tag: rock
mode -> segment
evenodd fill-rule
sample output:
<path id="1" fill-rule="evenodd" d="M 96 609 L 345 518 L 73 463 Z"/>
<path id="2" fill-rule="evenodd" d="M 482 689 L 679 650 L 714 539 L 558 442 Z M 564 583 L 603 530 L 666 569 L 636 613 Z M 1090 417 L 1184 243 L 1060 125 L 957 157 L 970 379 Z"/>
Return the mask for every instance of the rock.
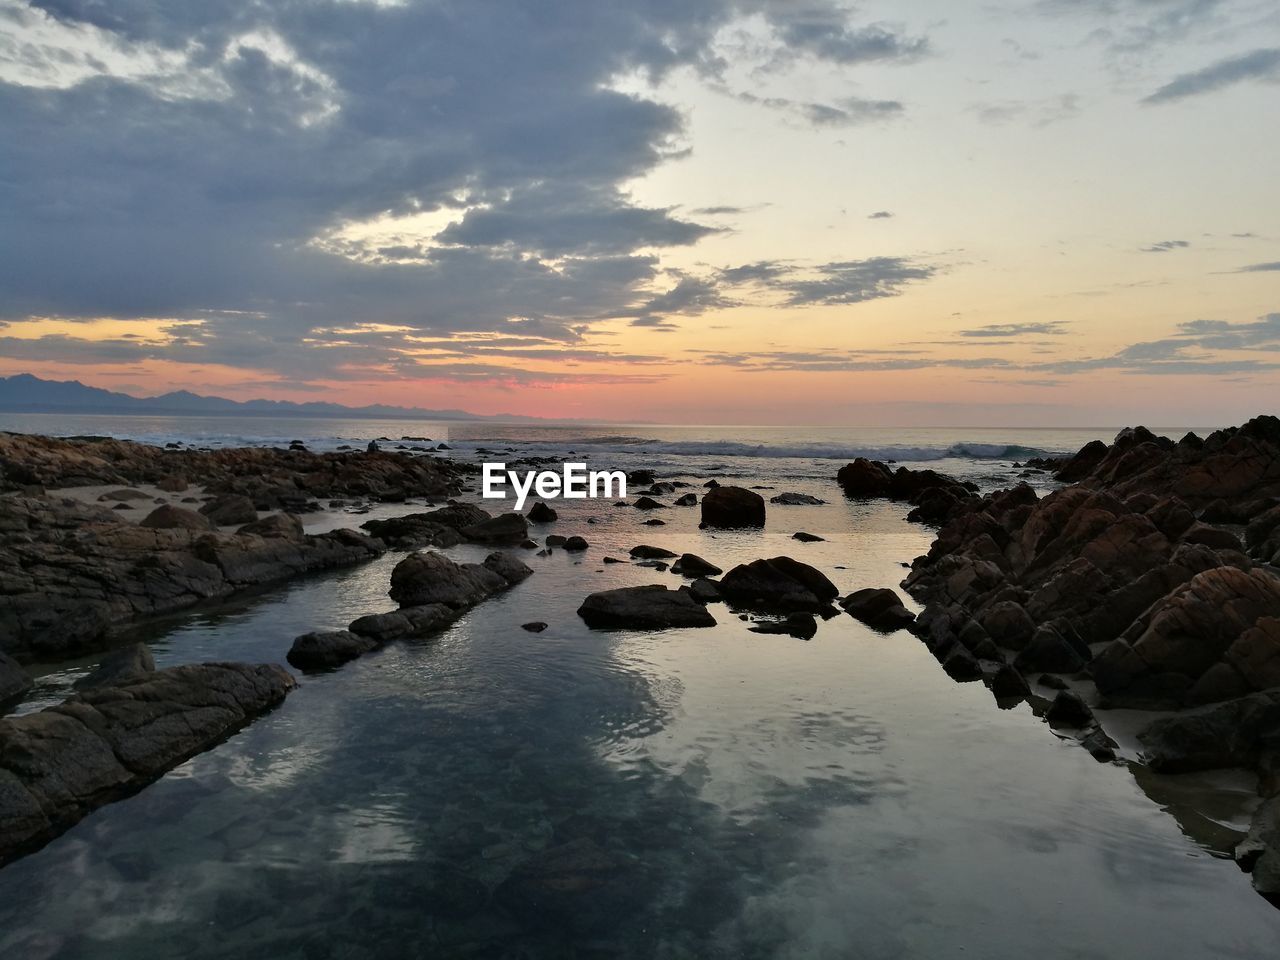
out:
<path id="1" fill-rule="evenodd" d="M 178 493 L 186 491 L 189 487 L 189 483 L 186 477 L 182 475 L 175 474 L 162 477 L 156 482 L 157 488 L 166 492 Z"/>
<path id="2" fill-rule="evenodd" d="M 352 633 L 374 639 L 379 645 L 395 639 L 424 636 L 456 620 L 460 611 L 442 604 L 426 604 L 426 605 L 406 607 L 392 612 L 366 615 L 358 618 L 349 625 L 348 630 Z"/>
<path id="3" fill-rule="evenodd" d="M 538 501 L 533 505 L 528 514 L 528 521 L 534 523 L 548 523 L 556 521 L 558 517 L 557 512 L 542 501 Z"/>
<path id="4" fill-rule="evenodd" d="M 643 510 L 665 509 L 666 505 L 659 502 L 648 496 L 641 496 L 634 502 L 633 506 L 638 509 Z"/>
<path id="5" fill-rule="evenodd" d="M 915 621 L 915 615 L 906 610 L 899 596 L 892 590 L 885 588 L 865 588 L 852 593 L 839 602 L 840 606 L 854 618 L 875 628 L 890 631 L 908 627 Z"/>
<path id="6" fill-rule="evenodd" d="M 958 682 L 968 682 L 980 679 L 983 675 L 981 666 L 976 658 L 962 646 L 956 644 L 942 660 L 943 669 L 952 679 Z"/>
<path id="7" fill-rule="evenodd" d="M 580 552 L 589 549 L 589 543 L 581 536 L 574 535 L 567 538 L 563 545 L 563 549 L 569 552 Z"/>
<path id="8" fill-rule="evenodd" d="M 643 521 L 643 525 L 650 526 L 665 526 L 665 521 L 655 518 L 651 518 Z"/>
<path id="9" fill-rule="evenodd" d="M 662 585 L 618 588 L 594 593 L 588 596 L 578 610 L 579 615 L 591 627 L 627 629 L 663 629 L 677 627 L 714 627 L 716 620 L 686 589 L 671 590 Z"/>
<path id="10" fill-rule="evenodd" d="M 542 632 L 547 629 L 548 625 L 546 622 L 536 621 L 521 624 L 523 629 L 529 632 L 538 633 Z"/>
<path id="11" fill-rule="evenodd" d="M 528 577 L 533 571 L 511 554 L 501 553 L 490 554 L 483 564 L 457 564 L 441 554 L 429 551 L 413 554 L 400 561 L 392 571 L 390 597 L 403 607 L 440 604 L 457 609 L 466 609 Z"/>
<path id="12" fill-rule="evenodd" d="M 824 538 L 807 532 L 800 531 L 793 534 L 792 538 L 798 541 L 806 543 L 819 542 L 824 542 Z"/>
<path id="13" fill-rule="evenodd" d="M 528 524 L 523 515 L 513 512 L 505 513 L 466 527 L 459 531 L 467 541 L 491 544 L 518 544 L 529 537 Z"/>
<path id="14" fill-rule="evenodd" d="M 1231 767 L 1250 767 L 1256 764 L 1263 749 L 1271 747 L 1280 737 L 1280 690 L 1272 690 L 1157 719 L 1138 734 L 1147 764 L 1156 772 L 1177 773 Z"/>
<path id="15" fill-rule="evenodd" d="M 938 473 L 932 470 L 913 470 L 901 467 L 894 471 L 882 462 L 858 458 L 837 472 L 837 480 L 847 497 L 854 499 L 884 498 L 921 504 L 922 513 L 909 519 L 940 522 L 977 490 L 976 486 Z"/>
<path id="16" fill-rule="evenodd" d="M 994 603 L 986 607 L 979 613 L 977 621 L 994 642 L 1003 647 L 1015 650 L 1023 649 L 1035 633 L 1036 625 L 1022 605 L 1012 599 Z"/>
<path id="17" fill-rule="evenodd" d="M 114 685 L 155 671 L 156 665 L 150 648 L 144 643 L 135 643 L 112 651 L 103 657 L 96 669 L 75 683 L 75 689 L 87 689 Z"/>
<path id="18" fill-rule="evenodd" d="M 1092 712 L 1079 695 L 1065 689 L 1057 694 L 1046 713 L 1046 718 L 1051 725 L 1075 728 L 1084 728 L 1093 723 L 1094 718 Z"/>
<path id="19" fill-rule="evenodd" d="M 150 494 L 134 489 L 127 488 L 123 489 L 119 489 L 101 494 L 97 499 L 101 502 L 120 502 L 150 500 L 152 498 Z"/>
<path id="20" fill-rule="evenodd" d="M 212 524 L 207 518 L 194 511 L 167 504 L 155 509 L 139 522 L 140 526 L 150 529 L 181 529 L 205 531 L 212 529 Z"/>
<path id="21" fill-rule="evenodd" d="M 857 499 L 867 499 L 888 497 L 892 488 L 892 472 L 888 466 L 880 462 L 860 457 L 840 469 L 837 474 L 837 480 L 847 496 Z"/>
<path id="22" fill-rule="evenodd" d="M 1060 677 L 1053 674 L 1042 674 L 1037 681 L 1038 684 L 1049 689 L 1058 690 L 1064 690 L 1069 689 L 1067 682 Z"/>
<path id="23" fill-rule="evenodd" d="M 452 504 L 436 510 L 393 518 L 365 521 L 360 527 L 391 546 L 403 548 L 415 548 L 425 546 L 449 547 L 464 541 L 462 530 L 493 519 L 485 510 L 470 504 Z"/>
<path id="24" fill-rule="evenodd" d="M 646 560 L 675 558 L 678 555 L 668 549 L 647 545 L 638 545 L 630 549 L 629 553 L 632 558 Z"/>
<path id="25" fill-rule="evenodd" d="M 651 486 L 655 481 L 655 475 L 652 470 L 642 469 L 628 472 L 628 486 L 641 487 Z"/>
<path id="26" fill-rule="evenodd" d="M 1008 664 L 1003 664 L 992 677 L 990 683 L 990 688 L 994 697 L 999 701 L 1006 702 L 1016 702 L 1025 699 L 1029 696 L 1030 690 L 1026 681 L 1018 671 Z"/>
<path id="27" fill-rule="evenodd" d="M 295 639 L 287 655 L 288 662 L 299 669 L 307 670 L 330 669 L 343 664 L 381 646 L 379 640 L 372 636 L 344 631 L 313 632 L 304 634 Z"/>
<path id="28" fill-rule="evenodd" d="M 1080 741 L 1081 745 L 1099 762 L 1111 762 L 1117 758 L 1116 749 L 1118 744 L 1100 728 L 1095 728 L 1086 734 Z"/>
<path id="29" fill-rule="evenodd" d="M 720 593 L 726 600 L 748 609 L 777 610 L 806 610 L 815 612 L 825 607 L 838 596 L 838 591 L 828 578 L 815 568 L 786 557 L 769 558 L 734 567 L 720 581 Z"/>
<path id="30" fill-rule="evenodd" d="M 704 488 L 709 489 L 714 489 L 719 487 L 720 483 L 716 479 L 712 478 L 703 484 Z"/>
<path id="31" fill-rule="evenodd" d="M 785 619 L 777 621 L 758 621 L 749 628 L 752 632 L 764 634 L 783 634 L 806 640 L 811 638 L 817 633 L 817 622 L 812 614 L 803 612 L 795 612 L 787 615 Z"/>
<path id="32" fill-rule="evenodd" d="M 694 506 L 698 504 L 698 499 L 696 495 L 692 493 L 685 493 L 674 501 L 674 505 L 679 506 Z"/>
<path id="33" fill-rule="evenodd" d="M 690 553 L 684 553 L 672 566 L 672 571 L 693 578 L 699 578 L 718 575 L 723 572 L 720 568 L 702 558 Z"/>
<path id="34" fill-rule="evenodd" d="M 33 680 L 17 661 L 0 651 L 0 706 L 15 700 L 23 695 L 33 685 Z"/>
<path id="35" fill-rule="evenodd" d="M 718 582 L 705 578 L 699 578 L 691 583 L 688 588 L 694 599 L 703 604 L 722 601 Z"/>
<path id="36" fill-rule="evenodd" d="M 545 545 L 549 548 L 563 547 L 567 543 L 568 537 L 561 535 L 548 535 L 545 540 Z"/>
<path id="37" fill-rule="evenodd" d="M 218 663 L 174 667 L 105 687 L 84 691 L 59 705 L 25 716 L 0 719 L 0 863 L 6 862 L 56 836 L 92 810 L 140 788 L 193 755 L 215 746 L 254 718 L 278 704 L 296 685 L 292 676 L 280 666 Z"/>
<path id="38" fill-rule="evenodd" d="M 1053 673 L 1074 673 L 1084 669 L 1085 661 L 1080 652 L 1051 625 L 1045 624 L 1038 628 L 1031 639 L 1013 661 L 1015 667 L 1024 674 L 1032 672 L 1045 671 Z"/>
<path id="39" fill-rule="evenodd" d="M 827 502 L 814 496 L 806 494 L 791 492 L 785 492 L 770 498 L 770 502 L 774 504 L 787 505 L 821 505 Z"/>
<path id="40" fill-rule="evenodd" d="M 761 527 L 765 525 L 765 504 L 761 495 L 740 487 L 723 486 L 711 489 L 704 497 L 701 506 L 701 520 L 706 526 L 720 528 L 740 528 Z"/>
<path id="41" fill-rule="evenodd" d="M 304 533 L 302 522 L 298 517 L 285 513 L 276 513 L 244 525 L 235 532 L 239 535 L 247 534 L 267 538 L 277 537 L 292 540 L 300 540 Z"/>
<path id="42" fill-rule="evenodd" d="M 241 525 L 255 521 L 258 517 L 254 503 L 248 496 L 232 494 L 218 497 L 202 506 L 199 511 L 215 526 Z"/>

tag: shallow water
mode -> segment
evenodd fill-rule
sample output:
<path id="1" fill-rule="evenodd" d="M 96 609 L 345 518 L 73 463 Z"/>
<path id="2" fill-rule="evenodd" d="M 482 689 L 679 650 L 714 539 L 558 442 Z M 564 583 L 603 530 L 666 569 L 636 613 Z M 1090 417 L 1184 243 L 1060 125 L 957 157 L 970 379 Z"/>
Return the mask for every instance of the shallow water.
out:
<path id="1" fill-rule="evenodd" d="M 719 604 L 716 629 L 636 633 L 590 632 L 573 612 L 586 592 L 624 584 L 681 581 L 668 572 L 600 561 L 642 542 L 696 553 L 722 566 L 782 552 L 821 567 L 842 591 L 898 583 L 903 562 L 928 549 L 930 530 L 904 522 L 901 504 L 844 502 L 831 478 L 785 484 L 833 501 L 822 507 L 771 507 L 767 532 L 700 532 L 695 508 L 657 510 L 666 527 L 642 527 L 646 513 L 594 502 L 556 503 L 563 519 L 537 532 L 585 535 L 590 552 L 526 558 L 536 575 L 428 641 L 394 645 L 329 674 L 308 675 L 281 708 L 132 797 L 99 810 L 42 850 L 0 871 L 0 956 L 40 958 L 497 956 L 502 957 L 1273 957 L 1280 914 L 1255 894 L 1238 868 L 1189 837 L 1163 808 L 1165 779 L 1143 774 L 1144 791 L 1126 765 L 1098 765 L 1080 747 L 1058 741 L 1027 706 L 1000 712 L 982 684 L 953 685 L 921 644 L 906 633 L 879 635 L 844 615 L 823 623 L 813 641 L 755 634 Z M 394 554 L 366 566 L 293 584 L 232 605 L 179 618 L 149 632 L 160 665 L 215 659 L 282 660 L 294 635 L 393 607 L 385 594 Z M 545 849 L 585 838 L 617 857 L 619 880 L 561 910 L 522 912 L 497 892 L 514 868 Z M 56 699 L 82 666 L 44 676 L 43 695 Z M 457 559 L 479 559 L 486 551 L 466 546 L 446 551 Z M 829 538 L 810 545 L 789 539 L 800 528 Z M 364 518 L 309 517 L 312 528 Z M 541 635 L 519 629 L 531 619 L 551 624 Z"/>

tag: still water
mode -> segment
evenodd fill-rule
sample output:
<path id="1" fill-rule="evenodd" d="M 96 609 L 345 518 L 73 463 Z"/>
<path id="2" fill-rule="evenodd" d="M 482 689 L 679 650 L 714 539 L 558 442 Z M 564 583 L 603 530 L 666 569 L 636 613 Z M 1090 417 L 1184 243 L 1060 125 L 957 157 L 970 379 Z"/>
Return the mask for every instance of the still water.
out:
<path id="1" fill-rule="evenodd" d="M 894 504 L 844 502 L 832 478 L 835 466 L 810 456 L 725 459 L 722 450 L 682 454 L 689 483 L 774 462 L 758 483 L 830 499 L 826 506 L 771 507 L 766 532 L 699 531 L 696 508 L 658 510 L 665 527 L 643 527 L 644 513 L 597 502 L 556 503 L 562 518 L 535 533 L 583 534 L 593 545 L 585 555 L 524 556 L 536 574 L 429 641 L 392 645 L 330 674 L 308 675 L 281 708 L 132 797 L 99 810 L 41 851 L 0 870 L 0 956 L 22 958 L 275 957 L 1014 958 L 1273 957 L 1280 938 L 1280 913 L 1252 892 L 1246 877 L 1154 799 L 1170 787 L 1056 739 L 1027 706 L 1001 712 L 982 684 L 955 685 L 909 634 L 879 635 L 844 615 L 823 623 L 812 641 L 756 634 L 719 604 L 715 629 L 620 634 L 587 630 L 574 611 L 587 592 L 619 585 L 680 581 L 670 573 L 601 561 L 642 542 L 695 553 L 721 566 L 784 553 L 818 566 L 844 591 L 896 583 L 932 537 Z M 323 576 L 149 629 L 160 665 L 216 659 L 282 661 L 294 635 L 393 607 L 385 593 L 396 554 L 366 566 Z M 539 911 L 512 895 L 509 879 L 563 846 L 594 852 L 569 870 L 571 890 Z M 1009 461 L 938 458 L 993 485 L 1013 474 Z M 86 665 L 47 665 L 37 696 L 55 701 Z M 311 530 L 360 522 L 365 516 L 309 516 Z M 485 551 L 465 546 L 445 551 L 457 559 L 480 559 Z M 810 545 L 790 539 L 800 529 L 827 537 Z M 551 625 L 538 635 L 519 628 L 535 619 Z"/>

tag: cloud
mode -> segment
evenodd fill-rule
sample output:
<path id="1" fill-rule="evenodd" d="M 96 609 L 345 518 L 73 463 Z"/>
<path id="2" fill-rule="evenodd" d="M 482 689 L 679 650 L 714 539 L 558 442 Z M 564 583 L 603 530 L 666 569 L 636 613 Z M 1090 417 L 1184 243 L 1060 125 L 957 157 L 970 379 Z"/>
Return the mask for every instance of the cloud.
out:
<path id="1" fill-rule="evenodd" d="M 801 109 L 810 122 L 816 126 L 853 126 L 893 118 L 901 115 L 905 109 L 903 104 L 897 101 L 885 100 L 868 100 L 857 98 L 844 98 L 835 105 L 819 103 L 811 103 L 803 104 Z"/>
<path id="2" fill-rule="evenodd" d="M 868 215 L 867 219 L 875 220 L 882 219 L 888 219 L 894 217 L 894 213 L 884 210 L 880 210 Z"/>
<path id="3" fill-rule="evenodd" d="M 1037 335 L 1061 336 L 1067 334 L 1069 324 L 1065 321 L 1051 321 L 1049 322 L 1035 322 L 985 325 L 981 327 L 958 331 L 959 336 L 967 338 L 1004 338 Z"/>
<path id="4" fill-rule="evenodd" d="M 937 273 L 937 268 L 900 257 L 877 257 L 869 259 L 828 263 L 818 266 L 811 276 L 793 276 L 773 281 L 773 286 L 787 294 L 785 303 L 790 306 L 851 304 L 900 295 L 906 286 L 914 282 L 930 279 Z"/>
<path id="5" fill-rule="evenodd" d="M 404 336 L 523 330 L 570 343 L 585 326 L 625 318 L 646 326 L 711 308 L 719 294 L 693 281 L 671 280 L 659 256 L 717 233 L 698 218 L 735 212 L 715 207 L 687 214 L 643 204 L 626 187 L 689 149 L 684 116 L 653 96 L 619 92 L 616 78 L 637 74 L 657 80 L 681 66 L 712 79 L 725 69 L 716 52 L 717 36 L 750 16 L 767 24 L 779 63 L 819 60 L 836 65 L 915 61 L 928 44 L 887 25 L 867 25 L 839 1 L 701 0 L 646 5 L 623 0 L 565 0 L 549 5 L 461 0 L 392 4 L 321 0 L 300 4 L 45 1 L 4 7 L 11 43 L 0 48 L 0 195 L 7 226 L 0 234 L 0 321 L 32 317 L 167 317 L 192 323 L 166 343 L 107 342 L 100 351 L 274 370 L 284 377 L 341 376 L 404 364 Z M 894 113 L 890 100 L 847 100 L 819 122 L 861 122 Z M 398 334 L 328 340 L 322 331 L 365 321 L 404 329 Z M 13 348 L 72 358 L 95 349 L 66 339 Z"/>
<path id="6" fill-rule="evenodd" d="M 1273 261 L 1253 264 L 1242 267 L 1238 272 L 1246 273 L 1259 272 L 1271 272 L 1280 271 L 1280 261 Z"/>
<path id="7" fill-rule="evenodd" d="M 1275 81 L 1280 80 L 1280 48 L 1263 48 L 1219 61 L 1201 70 L 1179 75 L 1143 100 L 1145 104 L 1161 104 L 1211 92 L 1243 82 L 1252 80 Z"/>
<path id="8" fill-rule="evenodd" d="M 1004 125 L 1012 123 L 1026 123 L 1036 127 L 1044 127 L 1051 124 L 1071 119 L 1079 115 L 1081 111 L 1079 95 L 1064 94 L 1039 100 L 1007 100 L 979 103 L 970 108 L 982 122 L 994 125 Z"/>
<path id="9" fill-rule="evenodd" d="M 1174 250 L 1187 248 L 1191 246 L 1190 242 L 1183 240 L 1169 240 L 1157 242 L 1149 246 L 1141 248 L 1142 252 L 1157 253 L 1169 252 Z"/>

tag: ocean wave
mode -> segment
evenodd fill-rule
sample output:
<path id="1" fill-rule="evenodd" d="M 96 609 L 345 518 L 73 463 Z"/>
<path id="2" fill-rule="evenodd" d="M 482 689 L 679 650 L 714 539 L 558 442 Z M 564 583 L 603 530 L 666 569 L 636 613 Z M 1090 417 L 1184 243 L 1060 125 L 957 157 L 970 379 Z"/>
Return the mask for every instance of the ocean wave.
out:
<path id="1" fill-rule="evenodd" d="M 667 441 L 634 437 L 591 437 L 589 438 L 519 441 L 504 439 L 449 441 L 455 450 L 482 448 L 496 450 L 511 448 L 523 453 L 576 451 L 597 454 L 641 454 L 682 457 L 817 459 L 847 461 L 862 457 L 870 459 L 920 462 L 951 459 L 970 460 L 1024 460 L 1037 457 L 1058 456 L 1067 451 L 1056 451 L 1022 445 L 960 442 L 945 446 L 863 445 L 833 442 L 810 442 L 755 444 L 741 441 L 719 440 L 691 440 Z"/>

